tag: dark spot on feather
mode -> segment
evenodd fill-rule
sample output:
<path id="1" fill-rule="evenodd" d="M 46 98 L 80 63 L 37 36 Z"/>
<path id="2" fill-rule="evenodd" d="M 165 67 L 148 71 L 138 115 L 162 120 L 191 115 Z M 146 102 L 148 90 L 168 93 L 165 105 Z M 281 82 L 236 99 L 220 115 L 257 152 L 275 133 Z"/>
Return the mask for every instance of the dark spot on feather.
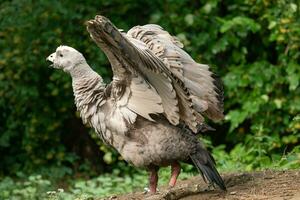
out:
<path id="1" fill-rule="evenodd" d="M 110 97 L 111 95 L 112 84 L 111 83 L 107 85 L 104 92 L 106 98 Z"/>
<path id="2" fill-rule="evenodd" d="M 215 87 L 214 89 L 217 94 L 217 98 L 219 102 L 218 102 L 219 104 L 218 105 L 220 109 L 223 109 L 224 103 L 223 104 L 224 98 L 224 94 L 223 85 L 221 80 L 217 75 L 213 74 L 212 76 L 214 79 L 213 84 L 214 82 Z"/>

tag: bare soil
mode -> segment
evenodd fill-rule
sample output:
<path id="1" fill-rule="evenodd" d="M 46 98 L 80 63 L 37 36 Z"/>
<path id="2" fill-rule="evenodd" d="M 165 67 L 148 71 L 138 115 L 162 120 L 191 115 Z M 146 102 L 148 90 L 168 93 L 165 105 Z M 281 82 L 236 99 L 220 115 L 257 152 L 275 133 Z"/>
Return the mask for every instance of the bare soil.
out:
<path id="1" fill-rule="evenodd" d="M 145 194 L 141 192 L 132 193 L 120 196 L 111 196 L 105 200 L 115 200 L 157 200 L 161 199 L 166 200 L 219 200 L 223 199 L 230 200 L 300 200 L 300 170 L 291 170 L 287 171 L 265 171 L 248 173 L 232 173 L 222 174 L 228 190 L 225 192 L 218 189 L 210 189 L 200 176 L 194 177 L 190 179 L 179 181 L 176 187 L 170 189 L 166 187 L 159 188 L 160 190 L 158 194 L 154 195 Z"/>

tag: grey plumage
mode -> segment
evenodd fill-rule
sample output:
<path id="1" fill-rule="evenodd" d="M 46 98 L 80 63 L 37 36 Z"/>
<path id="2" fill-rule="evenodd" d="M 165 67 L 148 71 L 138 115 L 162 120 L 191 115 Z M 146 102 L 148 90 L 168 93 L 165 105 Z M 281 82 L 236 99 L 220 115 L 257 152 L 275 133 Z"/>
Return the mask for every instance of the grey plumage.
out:
<path id="1" fill-rule="evenodd" d="M 71 74 L 75 103 L 84 123 L 90 124 L 96 131 L 105 143 L 115 148 L 126 161 L 138 167 L 143 167 L 153 171 L 157 167 L 170 165 L 175 168 L 179 161 L 187 162 L 191 159 L 197 168 L 209 182 L 218 184 L 221 189 L 226 189 L 222 179 L 215 168 L 214 160 L 196 137 L 196 133 L 200 130 L 211 128 L 204 123 L 204 116 L 214 120 L 219 120 L 223 118 L 223 91 L 218 85 L 207 65 L 196 63 L 183 49 L 182 43 L 159 26 L 153 24 L 133 27 L 126 34 L 120 32 L 106 17 L 96 15 L 95 19 L 87 22 L 87 29 L 91 37 L 104 52 L 110 61 L 114 74 L 113 81 L 105 86 L 101 77 L 89 67 L 81 53 L 71 47 L 63 46 L 58 47 L 55 53 L 51 54 L 48 58 L 53 64 L 55 68 L 60 68 Z M 178 174 L 172 175 L 175 180 L 169 185 L 174 186 Z M 151 191 L 155 192 L 156 184 Z"/>

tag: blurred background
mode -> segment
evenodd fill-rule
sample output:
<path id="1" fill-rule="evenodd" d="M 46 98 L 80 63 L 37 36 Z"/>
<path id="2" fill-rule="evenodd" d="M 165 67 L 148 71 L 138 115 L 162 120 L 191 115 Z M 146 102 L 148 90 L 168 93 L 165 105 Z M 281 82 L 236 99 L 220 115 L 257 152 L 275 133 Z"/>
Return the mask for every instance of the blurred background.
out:
<path id="1" fill-rule="evenodd" d="M 84 23 L 98 14 L 106 16 L 120 29 L 129 30 L 132 26 L 153 23 L 161 25 L 167 31 L 176 36 L 184 43 L 186 51 L 198 62 L 209 64 L 214 72 L 220 76 L 224 84 L 225 94 L 225 120 L 217 124 L 209 123 L 217 131 L 204 133 L 202 138 L 216 159 L 218 168 L 221 172 L 269 169 L 291 169 L 300 167 L 300 23 L 299 1 L 290 0 L 231 0 L 227 1 L 215 0 L 198 1 L 168 0 L 135 1 L 131 0 L 88 0 L 84 1 L 74 0 L 61 1 L 57 0 L 2 0 L 0 4 L 0 186 L 0 199 L 76 198 L 86 198 L 92 196 L 106 196 L 113 193 L 129 192 L 134 188 L 143 188 L 147 183 L 146 172 L 133 168 L 126 164 L 116 152 L 103 145 L 92 129 L 83 125 L 75 107 L 70 77 L 63 72 L 49 68 L 45 58 L 61 44 L 72 46 L 84 54 L 89 64 L 109 82 L 112 75 L 109 62 L 101 51 L 92 41 L 87 33 Z M 193 167 L 184 165 L 184 172 L 180 178 L 185 178 L 197 173 Z M 162 170 L 160 184 L 164 184 L 169 174 L 167 170 Z"/>

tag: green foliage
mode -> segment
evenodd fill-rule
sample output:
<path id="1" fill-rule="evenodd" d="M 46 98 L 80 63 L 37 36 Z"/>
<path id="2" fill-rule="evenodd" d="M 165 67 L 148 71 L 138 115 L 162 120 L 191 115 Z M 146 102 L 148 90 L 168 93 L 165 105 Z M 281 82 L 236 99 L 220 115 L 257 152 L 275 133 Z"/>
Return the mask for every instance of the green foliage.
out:
<path id="1" fill-rule="evenodd" d="M 65 200 L 72 199 L 92 199 L 95 197 L 106 197 L 104 196 L 126 193 L 133 191 L 142 191 L 148 186 L 148 174 L 143 170 L 139 170 L 132 174 L 123 174 L 123 172 L 115 168 L 111 174 L 103 174 L 100 176 L 87 180 L 84 179 L 68 180 L 69 183 L 67 191 L 59 187 L 52 187 L 57 184 L 55 181 L 46 179 L 39 175 L 33 175 L 20 181 L 21 180 L 14 180 L 8 177 L 0 181 L 0 199 L 10 199 L 14 200 L 23 199 L 43 199 L 56 200 L 61 199 Z M 164 185 L 169 181 L 170 169 L 165 168 L 159 171 L 159 185 Z M 179 178 L 184 179 L 191 177 L 190 167 L 184 165 L 184 169 Z"/>
<path id="2" fill-rule="evenodd" d="M 109 10 L 102 13 L 119 20 L 118 25 L 122 24 L 128 26 L 137 23 L 134 16 L 124 21 L 126 12 L 137 9 L 135 3 L 127 2 L 122 3 L 101 1 L 97 1 L 97 5 L 92 1 L 86 1 L 82 3 L 71 1 L 37 1 L 15 0 L 1 3 L 0 14 L 1 18 L 0 23 L 1 28 L 0 33 L 0 68 L 1 72 L 0 79 L 0 153 L 1 159 L 0 168 L 3 173 L 14 174 L 20 170 L 30 172 L 35 171 L 37 167 L 53 165 L 58 166 L 69 166 L 74 165 L 73 153 L 62 144 L 62 137 L 68 138 L 71 134 L 71 121 L 76 118 L 70 77 L 64 73 L 48 68 L 45 58 L 54 51 L 56 47 L 62 44 L 67 44 L 76 48 L 83 52 L 92 66 L 98 66 L 97 69 L 108 81 L 110 72 L 107 60 L 98 48 L 90 39 L 85 29 L 84 22 L 92 17 L 101 10 Z M 120 14 L 111 15 L 116 8 Z"/>
<path id="3" fill-rule="evenodd" d="M 284 151 L 282 155 L 274 153 L 270 155 L 270 153 L 279 142 L 279 138 L 269 137 L 271 136 L 257 135 L 255 136 L 249 135 L 246 139 L 245 143 L 238 143 L 228 154 L 225 150 L 225 145 L 221 145 L 213 149 L 213 154 L 216 160 L 218 166 L 221 171 L 247 171 L 269 169 L 300 169 L 300 150 L 298 145 L 293 150 L 286 154 Z"/>
<path id="4" fill-rule="evenodd" d="M 219 124 L 217 131 L 207 142 L 217 147 L 210 147 L 221 170 L 245 170 L 262 169 L 267 167 L 278 168 L 299 168 L 300 123 L 299 119 L 300 107 L 300 4 L 294 0 L 271 0 L 221 1 L 217 0 L 197 1 L 168 0 L 138 1 L 131 0 L 121 1 L 114 0 L 84 1 L 75 1 L 13 0 L 1 2 L 0 11 L 0 155 L 0 177 L 4 177 L 0 184 L 1 198 L 9 198 L 4 195 L 15 195 L 16 199 L 31 198 L 51 190 L 57 191 L 48 198 L 55 198 L 69 193 L 56 190 L 49 185 L 48 178 L 54 175 L 53 179 L 72 176 L 78 171 L 93 174 L 90 166 L 66 144 L 72 142 L 69 138 L 79 137 L 83 134 L 88 134 L 88 131 L 72 121 L 79 118 L 75 111 L 70 77 L 64 73 L 47 68 L 46 57 L 62 44 L 73 46 L 84 54 L 90 64 L 108 81 L 111 75 L 109 64 L 104 55 L 90 39 L 83 22 L 100 13 L 108 17 L 120 28 L 127 30 L 134 25 L 150 23 L 159 24 L 182 41 L 188 51 L 196 61 L 210 64 L 215 72 L 221 76 L 225 86 L 225 122 Z M 116 152 L 106 147 L 98 140 L 95 133 L 89 135 L 96 141 L 103 156 L 99 166 L 104 166 L 106 171 L 113 171 L 112 168 L 120 168 L 124 173 L 121 179 L 116 178 L 116 182 L 111 182 L 112 186 L 106 186 L 96 189 L 99 184 L 108 184 L 104 176 L 87 181 L 77 182 L 70 186 L 70 194 L 80 197 L 79 193 L 86 191 L 96 191 L 100 195 L 112 191 L 113 186 L 122 180 L 131 185 L 140 178 L 138 174 L 131 183 L 132 176 L 136 171 L 126 165 Z M 33 176 L 32 181 L 25 177 L 28 173 L 40 174 L 44 176 Z M 120 189 L 124 192 L 133 189 L 129 187 Z M 18 178 L 18 180 L 10 179 L 7 175 Z M 76 147 L 83 141 L 74 142 Z M 87 192 L 89 196 L 96 194 Z"/>
<path id="5" fill-rule="evenodd" d="M 19 200 L 24 199 L 36 199 L 39 197 L 41 198 L 46 197 L 46 193 L 51 187 L 51 183 L 49 180 L 41 179 L 43 178 L 39 175 L 31 175 L 24 181 L 20 182 L 16 182 L 10 178 L 8 177 L 7 177 L 0 182 L 0 198 L 3 199 Z"/>

